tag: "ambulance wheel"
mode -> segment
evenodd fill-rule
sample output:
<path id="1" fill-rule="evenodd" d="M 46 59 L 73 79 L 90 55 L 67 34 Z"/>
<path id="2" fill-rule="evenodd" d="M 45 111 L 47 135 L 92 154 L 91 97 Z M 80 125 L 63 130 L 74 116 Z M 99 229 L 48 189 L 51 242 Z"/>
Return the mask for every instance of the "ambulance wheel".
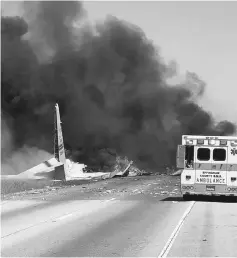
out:
<path id="1" fill-rule="evenodd" d="M 184 194 L 183 196 L 183 200 L 187 201 L 191 200 L 192 196 L 187 194 Z"/>

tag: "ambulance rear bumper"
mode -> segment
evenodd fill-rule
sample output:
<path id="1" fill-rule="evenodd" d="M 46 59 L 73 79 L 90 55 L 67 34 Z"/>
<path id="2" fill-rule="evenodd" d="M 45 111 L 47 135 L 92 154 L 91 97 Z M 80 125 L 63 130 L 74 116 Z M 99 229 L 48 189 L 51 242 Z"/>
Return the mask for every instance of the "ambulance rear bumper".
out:
<path id="1" fill-rule="evenodd" d="M 199 195 L 218 196 L 237 196 L 237 187 L 235 186 L 219 185 L 214 185 L 200 184 L 188 185 L 182 184 L 181 187 L 181 191 L 183 195 Z"/>

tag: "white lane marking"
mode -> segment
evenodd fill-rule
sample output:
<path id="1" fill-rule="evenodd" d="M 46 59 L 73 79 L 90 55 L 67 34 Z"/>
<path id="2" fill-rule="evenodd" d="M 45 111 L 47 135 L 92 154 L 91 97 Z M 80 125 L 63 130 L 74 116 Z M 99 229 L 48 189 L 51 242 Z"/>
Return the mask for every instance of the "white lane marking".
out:
<path id="1" fill-rule="evenodd" d="M 56 220 L 52 220 L 55 221 L 62 220 L 66 218 L 70 217 L 75 213 L 71 213 L 67 214 L 58 218 Z"/>
<path id="2" fill-rule="evenodd" d="M 87 211 L 83 210 L 84 207 L 80 208 L 82 209 L 77 209 L 61 216 L 57 217 L 50 217 L 37 223 L 30 225 L 24 228 L 20 229 L 16 231 L 3 236 L 1 236 L 1 238 L 5 238 L 18 233 L 29 229 L 35 227 L 39 226 L 41 224 L 47 223 L 51 221 L 52 222 L 62 221 L 64 219 L 74 216 L 83 216 L 90 214 L 96 210 L 97 209 L 103 208 L 107 206 L 107 204 L 106 203 L 112 200 L 114 200 L 117 198 L 112 198 L 112 199 L 105 201 L 100 202 L 99 206 L 94 206 L 94 208 L 88 210 L 88 207 L 86 207 L 86 210 Z M 102 204 L 106 204 L 105 206 Z"/>
<path id="3" fill-rule="evenodd" d="M 104 203 L 112 201 L 116 199 L 117 198 L 112 198 L 108 200 L 103 201 L 105 202 Z"/>
<path id="4" fill-rule="evenodd" d="M 54 222 L 56 222 L 70 217 L 74 215 L 78 215 L 78 213 L 82 212 L 79 210 L 75 210 L 77 211 L 72 212 L 56 218 L 51 220 Z M 117 198 L 112 198 L 108 200 L 106 200 L 102 203 L 106 203 L 114 200 Z"/>
<path id="5" fill-rule="evenodd" d="M 190 212 L 193 207 L 195 203 L 195 201 L 193 201 L 189 207 L 187 209 L 180 220 L 178 224 L 172 233 L 166 244 L 162 250 L 158 257 L 167 257 L 167 255 L 169 252 L 179 232 L 180 231 L 183 224 L 186 218 Z"/>

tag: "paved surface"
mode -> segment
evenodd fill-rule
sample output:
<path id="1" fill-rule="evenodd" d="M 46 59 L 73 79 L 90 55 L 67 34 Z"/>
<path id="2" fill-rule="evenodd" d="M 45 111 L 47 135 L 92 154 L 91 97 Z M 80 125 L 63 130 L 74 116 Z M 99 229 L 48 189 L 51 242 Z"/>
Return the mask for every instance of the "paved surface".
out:
<path id="1" fill-rule="evenodd" d="M 193 207 L 193 208 L 181 229 L 169 253 L 169 256 L 174 257 L 212 257 L 237 257 L 237 203 L 204 202 L 196 202 Z"/>
<path id="2" fill-rule="evenodd" d="M 30 192 L 18 195 L 12 195 L 6 196 L 2 203 L 2 250 L 1 256 L 27 256 L 83 257 L 87 256 L 108 257 L 118 256 L 125 257 L 137 256 L 142 257 L 158 257 L 159 255 L 175 257 L 204 257 L 212 256 L 237 257 L 237 207 L 236 203 L 197 201 L 184 202 L 179 193 L 179 181 L 178 177 L 157 176 L 106 180 L 77 186 L 68 186 L 64 188 L 51 188 L 46 191 Z"/>

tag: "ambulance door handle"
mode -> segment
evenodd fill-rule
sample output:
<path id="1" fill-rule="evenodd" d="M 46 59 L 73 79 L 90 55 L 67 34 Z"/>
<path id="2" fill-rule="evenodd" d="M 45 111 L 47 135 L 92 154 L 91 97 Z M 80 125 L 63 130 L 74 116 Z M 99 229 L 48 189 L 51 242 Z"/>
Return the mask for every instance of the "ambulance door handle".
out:
<path id="1" fill-rule="evenodd" d="M 221 164 L 220 169 L 222 168 L 223 164 Z"/>
<path id="2" fill-rule="evenodd" d="M 202 167 L 201 166 L 201 165 L 200 163 L 198 168 Z"/>

